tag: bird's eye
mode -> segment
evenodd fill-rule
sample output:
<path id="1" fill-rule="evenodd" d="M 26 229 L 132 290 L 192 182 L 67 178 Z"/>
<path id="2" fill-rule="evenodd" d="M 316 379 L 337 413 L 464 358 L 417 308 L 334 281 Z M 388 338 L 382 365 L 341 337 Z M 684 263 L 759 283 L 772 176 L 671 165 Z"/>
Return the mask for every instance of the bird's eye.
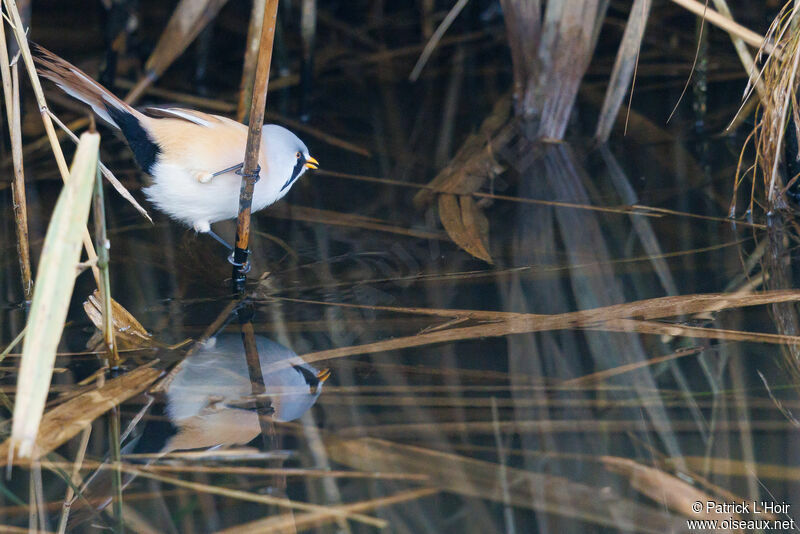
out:
<path id="1" fill-rule="evenodd" d="M 296 157 L 297 159 L 301 158 L 302 154 L 300 152 L 296 152 Z"/>

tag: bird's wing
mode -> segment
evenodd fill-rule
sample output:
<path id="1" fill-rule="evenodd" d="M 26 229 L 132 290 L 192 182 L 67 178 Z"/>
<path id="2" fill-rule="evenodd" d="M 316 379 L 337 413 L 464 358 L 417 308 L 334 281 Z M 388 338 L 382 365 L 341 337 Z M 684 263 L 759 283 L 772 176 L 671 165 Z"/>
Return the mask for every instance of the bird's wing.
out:
<path id="1" fill-rule="evenodd" d="M 215 124 L 219 124 L 221 118 L 216 116 L 193 110 L 177 108 L 144 107 L 145 113 L 153 117 L 164 118 L 170 118 L 184 120 L 205 127 L 210 127 Z"/>

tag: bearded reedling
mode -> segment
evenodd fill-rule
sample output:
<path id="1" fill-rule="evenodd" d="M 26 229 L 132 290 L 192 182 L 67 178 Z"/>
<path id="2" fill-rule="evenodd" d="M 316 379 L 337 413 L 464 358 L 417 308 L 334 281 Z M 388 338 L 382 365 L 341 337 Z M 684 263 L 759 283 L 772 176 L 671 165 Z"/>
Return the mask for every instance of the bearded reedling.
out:
<path id="1" fill-rule="evenodd" d="M 170 217 L 202 233 L 207 233 L 231 249 L 229 245 L 211 230 L 211 223 L 237 217 L 241 179 L 237 171 L 241 169 L 248 131 L 246 126 L 228 118 L 187 109 L 150 107 L 140 111 L 131 107 L 73 65 L 40 46 L 31 45 L 40 76 L 51 80 L 69 95 L 89 105 L 97 116 L 122 133 L 142 170 L 151 177 L 151 184 L 143 190 L 149 201 Z M 255 186 L 252 202 L 252 213 L 260 210 L 281 199 L 306 170 L 319 168 L 317 160 L 311 156 L 305 144 L 292 132 L 278 125 L 264 124 L 259 158 L 260 178 Z"/>

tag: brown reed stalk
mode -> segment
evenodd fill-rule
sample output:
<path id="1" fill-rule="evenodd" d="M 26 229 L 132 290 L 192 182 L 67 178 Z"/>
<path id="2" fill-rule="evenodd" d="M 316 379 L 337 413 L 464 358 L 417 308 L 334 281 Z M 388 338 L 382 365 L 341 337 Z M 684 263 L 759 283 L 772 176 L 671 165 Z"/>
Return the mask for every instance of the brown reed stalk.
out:
<path id="1" fill-rule="evenodd" d="M 3 91 L 12 150 L 12 157 L 14 176 L 12 187 L 13 207 L 16 227 L 18 258 L 19 260 L 24 300 L 31 301 L 33 292 L 33 283 L 28 235 L 27 210 L 24 177 L 21 133 L 18 70 L 17 63 L 10 67 L 4 25 L 0 25 L 0 73 L 2 77 Z"/>
<path id="2" fill-rule="evenodd" d="M 251 320 L 253 312 L 252 304 L 248 303 L 244 308 L 239 310 L 242 332 L 241 332 L 251 385 L 252 396 L 256 399 L 258 418 L 263 442 L 266 449 L 270 450 L 275 448 L 275 433 L 274 426 L 269 416 L 271 407 L 265 397 L 266 388 L 256 343 L 253 325 Z"/>
<path id="3" fill-rule="evenodd" d="M 278 0 L 269 0 L 265 7 L 261 29 L 258 57 L 253 86 L 249 117 L 249 128 L 243 165 L 235 248 L 233 254 L 233 266 L 232 281 L 235 291 L 243 293 L 249 265 L 249 242 L 252 198 L 255 184 L 261 171 L 267 173 L 269 169 L 260 169 L 259 162 L 260 147 L 273 45 L 277 19 Z M 251 303 L 247 303 L 238 310 L 239 320 L 242 326 L 242 336 L 253 395 L 257 398 L 262 397 L 265 390 L 263 375 L 256 345 L 252 323 L 253 308 Z M 264 405 L 264 401 L 258 401 L 259 421 L 265 446 L 270 448 L 274 431 L 270 420 L 266 418 L 268 406 Z"/>
<path id="4" fill-rule="evenodd" d="M 240 193 L 236 240 L 234 253 L 233 282 L 237 290 L 243 289 L 249 264 L 249 241 L 252 197 L 255 183 L 258 179 L 259 172 L 268 173 L 268 169 L 259 169 L 259 157 L 269 75 L 277 16 L 278 0 L 269 0 L 265 9 L 260 40 L 258 60 L 253 88 L 253 97 L 251 102 L 249 128 L 242 172 L 242 184 Z"/>
<path id="5" fill-rule="evenodd" d="M 16 226 L 18 259 L 20 268 L 24 300 L 31 301 L 33 292 L 33 282 L 28 231 L 27 208 L 22 150 L 19 81 L 18 65 L 14 64 L 11 69 L 12 77 L 12 111 L 9 130 L 11 139 L 14 176 L 12 183 L 13 208 Z"/>
<path id="6" fill-rule="evenodd" d="M 238 104 L 236 114 L 236 119 L 240 122 L 246 121 L 248 109 L 251 107 L 256 68 L 260 47 L 259 45 L 263 27 L 264 15 L 266 8 L 266 0 L 254 0 L 253 3 L 247 37 L 247 41 Z"/>

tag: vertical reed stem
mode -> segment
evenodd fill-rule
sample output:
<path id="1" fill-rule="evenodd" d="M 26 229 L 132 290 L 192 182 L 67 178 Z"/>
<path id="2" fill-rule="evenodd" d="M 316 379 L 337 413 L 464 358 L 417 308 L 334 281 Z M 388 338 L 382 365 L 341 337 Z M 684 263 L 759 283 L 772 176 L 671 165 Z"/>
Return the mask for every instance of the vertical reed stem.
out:
<path id="1" fill-rule="evenodd" d="M 33 286 L 28 235 L 27 210 L 23 166 L 20 114 L 20 107 L 18 73 L 18 65 L 10 66 L 4 25 L 0 25 L 0 74 L 2 78 L 3 91 L 12 150 L 12 157 L 14 176 L 12 187 L 13 206 L 16 225 L 17 245 L 24 299 L 29 302 L 32 298 Z"/>
<path id="2" fill-rule="evenodd" d="M 272 53 L 277 17 L 278 0 L 268 0 L 264 12 L 260 35 L 258 58 L 253 86 L 249 117 L 249 128 L 242 172 L 236 240 L 233 256 L 233 268 L 232 281 L 235 291 L 243 293 L 249 266 L 249 240 L 252 196 L 255 184 L 259 177 L 259 172 L 267 173 L 269 169 L 260 169 L 259 165 L 262 130 Z M 246 303 L 238 311 L 253 396 L 257 396 L 259 420 L 265 445 L 271 448 L 272 424 L 266 416 L 268 407 L 264 398 L 265 386 L 252 323 L 253 308 L 251 303 Z"/>
<path id="3" fill-rule="evenodd" d="M 117 367 L 120 362 L 115 341 L 113 322 L 113 312 L 110 288 L 109 254 L 110 246 L 107 235 L 102 174 L 99 164 L 98 166 L 94 196 L 94 207 L 95 241 L 98 248 L 98 260 L 97 264 L 100 271 L 101 281 L 99 289 L 102 309 L 104 342 L 110 367 Z"/>
<path id="4" fill-rule="evenodd" d="M 244 63 L 240 88 L 240 93 L 236 116 L 236 119 L 240 122 L 244 122 L 247 118 L 247 113 L 252 104 L 253 87 L 255 79 L 255 74 L 258 56 L 259 56 L 259 41 L 262 33 L 266 4 L 266 0 L 254 0 L 253 3 L 247 37 L 247 47 L 245 53 Z"/>
<path id="5" fill-rule="evenodd" d="M 72 483 L 68 485 L 66 495 L 62 507 L 62 512 L 59 523 L 58 534 L 65 534 L 72 503 L 75 495 L 75 490 L 72 488 L 80 485 L 80 471 L 85 455 L 91 433 L 91 426 L 87 426 L 83 431 L 73 467 L 70 479 Z"/>
<path id="6" fill-rule="evenodd" d="M 12 192 L 16 225 L 18 257 L 19 261 L 24 297 L 26 301 L 31 301 L 33 292 L 33 283 L 28 232 L 27 209 L 23 163 L 23 153 L 21 133 L 19 78 L 18 65 L 14 64 L 12 68 L 12 124 L 10 131 L 12 150 L 12 159 L 14 170 L 14 179 L 12 183 Z"/>
<path id="7" fill-rule="evenodd" d="M 277 15 L 278 0 L 268 0 L 263 19 L 258 58 L 250 112 L 249 129 L 242 173 L 235 249 L 233 255 L 234 264 L 232 277 L 234 286 L 237 291 L 243 290 L 249 265 L 249 243 L 251 207 L 254 186 L 258 178 L 260 146 L 270 67 Z M 267 173 L 269 169 L 261 169 L 261 172 Z"/>
<path id="8" fill-rule="evenodd" d="M 238 315 L 241 325 L 241 332 L 251 386 L 251 393 L 255 400 L 256 409 L 264 445 L 267 450 L 272 450 L 274 446 L 275 433 L 270 417 L 274 411 L 271 405 L 264 395 L 266 391 L 260 360 L 257 348 L 252 320 L 254 313 L 253 304 L 247 301 L 238 309 Z"/>

